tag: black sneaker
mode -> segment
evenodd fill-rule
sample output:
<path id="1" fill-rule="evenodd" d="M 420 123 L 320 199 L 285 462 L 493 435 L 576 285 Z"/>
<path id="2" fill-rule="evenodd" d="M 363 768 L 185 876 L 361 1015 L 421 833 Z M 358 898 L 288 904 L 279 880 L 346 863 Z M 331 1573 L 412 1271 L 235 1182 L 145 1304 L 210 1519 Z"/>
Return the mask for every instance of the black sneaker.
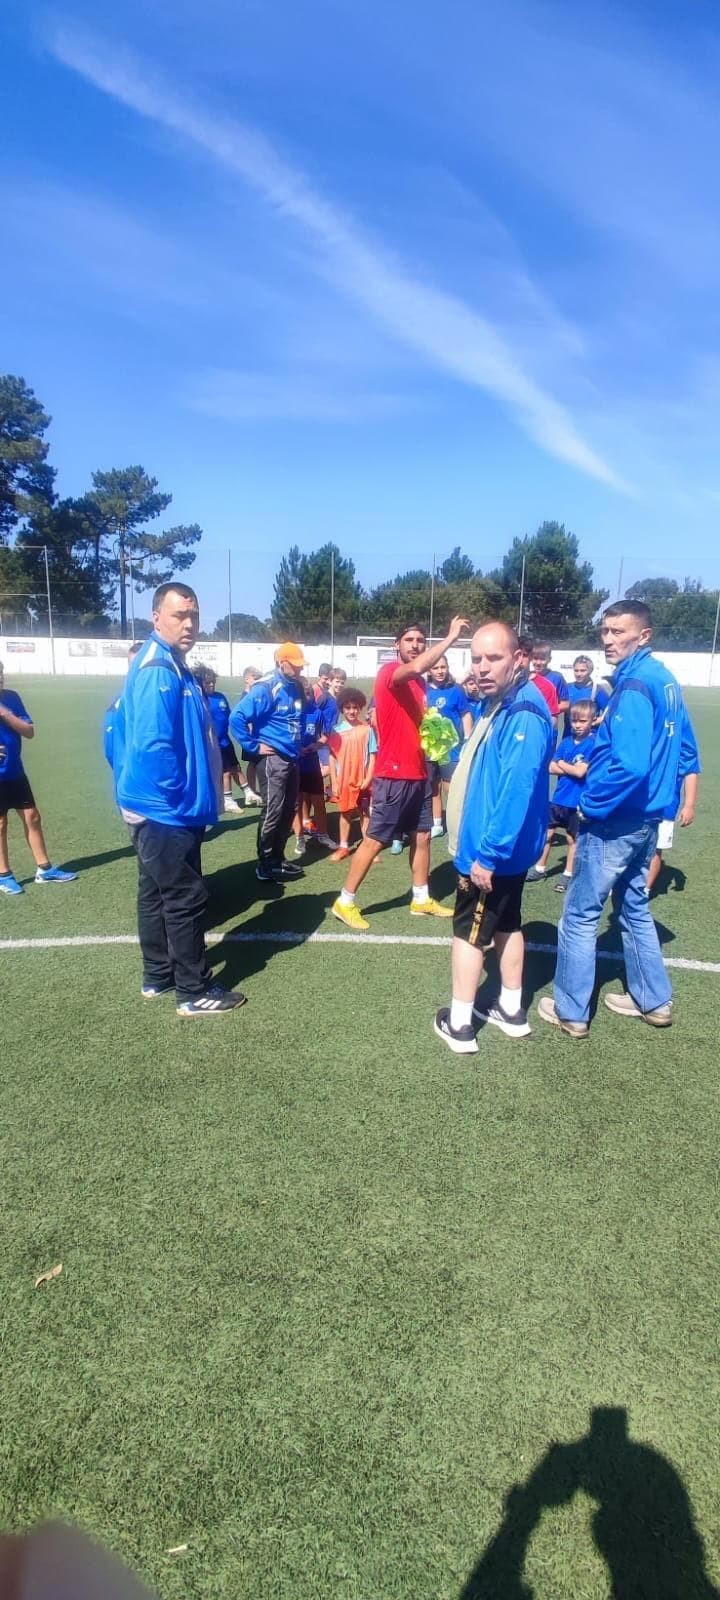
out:
<path id="1" fill-rule="evenodd" d="M 272 880 L 276 882 L 293 881 L 304 877 L 304 872 L 302 867 L 295 863 L 290 861 L 284 861 L 270 868 Z"/>
<path id="2" fill-rule="evenodd" d="M 176 1007 L 178 1016 L 185 1018 L 202 1018 L 227 1014 L 246 1003 L 246 996 L 240 991 L 226 991 L 218 985 L 212 985 L 205 994 L 194 1000 L 182 1002 Z"/>
<path id="3" fill-rule="evenodd" d="M 545 870 L 532 867 L 527 873 L 525 882 L 530 883 L 537 883 L 535 882 L 545 881 L 547 874 Z"/>
<path id="4" fill-rule="evenodd" d="M 470 1025 L 466 1025 L 458 1029 L 453 1029 L 450 1025 L 450 1013 L 449 1008 L 443 1008 L 437 1012 L 434 1021 L 434 1031 L 443 1040 L 454 1053 L 463 1054 L 478 1053 L 478 1048 L 474 1031 Z"/>
<path id="5" fill-rule="evenodd" d="M 473 1008 L 473 1015 L 481 1022 L 499 1027 L 507 1036 L 515 1038 L 526 1037 L 531 1033 L 526 1010 L 520 1007 L 516 1013 L 512 1014 L 507 1013 L 498 1000 L 493 1003 L 486 1003 L 481 1006 L 476 1003 Z"/>
<path id="6" fill-rule="evenodd" d="M 263 864 L 258 864 L 255 869 L 257 881 L 269 883 L 275 881 L 271 867 Z"/>
<path id="7" fill-rule="evenodd" d="M 554 885 L 555 892 L 561 893 L 565 893 L 572 881 L 572 875 L 570 875 L 563 873 Z"/>

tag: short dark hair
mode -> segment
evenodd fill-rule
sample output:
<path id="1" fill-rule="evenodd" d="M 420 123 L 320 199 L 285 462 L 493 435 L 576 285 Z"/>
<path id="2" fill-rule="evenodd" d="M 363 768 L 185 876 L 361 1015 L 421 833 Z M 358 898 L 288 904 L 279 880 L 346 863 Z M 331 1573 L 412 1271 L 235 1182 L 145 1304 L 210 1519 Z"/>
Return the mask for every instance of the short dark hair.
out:
<path id="1" fill-rule="evenodd" d="M 573 667 L 582 662 L 589 665 L 593 670 L 594 664 L 591 658 L 585 654 L 580 654 L 573 660 Z"/>
<path id="2" fill-rule="evenodd" d="M 363 691 L 358 687 L 349 685 L 341 691 L 337 698 L 338 709 L 341 710 L 349 703 L 357 703 L 363 709 L 367 704 L 367 698 Z"/>
<path id="3" fill-rule="evenodd" d="M 533 644 L 532 637 L 528 634 L 523 634 L 518 636 L 518 648 L 528 655 L 532 653 Z"/>
<path id="4" fill-rule="evenodd" d="M 417 631 L 422 634 L 423 638 L 428 639 L 427 631 L 424 625 L 416 621 L 410 621 L 401 623 L 395 636 L 395 643 L 398 643 L 401 638 L 410 631 Z"/>
<path id="5" fill-rule="evenodd" d="M 618 617 L 624 615 L 631 615 L 637 618 L 645 628 L 652 628 L 652 615 L 649 607 L 644 601 L 634 600 L 619 600 L 607 607 L 602 616 L 603 621 L 608 617 Z"/>
<path id="6" fill-rule="evenodd" d="M 134 639 L 131 643 L 128 649 L 128 656 L 131 657 L 137 654 L 142 648 L 145 641 L 140 639 Z"/>
<path id="7" fill-rule="evenodd" d="M 193 669 L 193 677 L 204 692 L 207 679 L 207 668 L 202 664 Z"/>
<path id="8" fill-rule="evenodd" d="M 317 673 L 318 677 L 325 675 L 332 674 L 333 668 L 331 663 L 324 662 L 319 665 Z"/>
<path id="9" fill-rule="evenodd" d="M 347 679 L 347 670 L 338 666 L 332 666 L 330 670 L 332 677 L 342 677 L 345 682 Z"/>
<path id="10" fill-rule="evenodd" d="M 531 650 L 536 653 L 539 652 L 552 654 L 552 646 L 549 641 L 542 639 L 534 639 L 532 643 Z"/>
<path id="11" fill-rule="evenodd" d="M 170 581 L 160 585 L 155 591 L 153 595 L 151 608 L 152 612 L 158 611 L 163 601 L 170 592 L 175 592 L 185 599 L 198 599 L 196 592 L 188 585 L 179 581 Z"/>

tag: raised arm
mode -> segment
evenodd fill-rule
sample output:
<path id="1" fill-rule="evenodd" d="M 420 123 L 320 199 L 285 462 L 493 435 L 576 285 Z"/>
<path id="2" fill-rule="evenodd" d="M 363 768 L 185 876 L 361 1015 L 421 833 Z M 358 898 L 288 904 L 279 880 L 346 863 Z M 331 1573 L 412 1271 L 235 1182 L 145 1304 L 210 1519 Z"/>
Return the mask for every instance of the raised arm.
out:
<path id="1" fill-rule="evenodd" d="M 452 621 L 447 636 L 437 644 L 427 649 L 413 661 L 408 663 L 399 662 L 392 675 L 390 681 L 395 684 L 401 684 L 418 675 L 425 675 L 456 642 L 461 635 L 468 630 L 470 625 L 468 619 L 457 616 Z"/>

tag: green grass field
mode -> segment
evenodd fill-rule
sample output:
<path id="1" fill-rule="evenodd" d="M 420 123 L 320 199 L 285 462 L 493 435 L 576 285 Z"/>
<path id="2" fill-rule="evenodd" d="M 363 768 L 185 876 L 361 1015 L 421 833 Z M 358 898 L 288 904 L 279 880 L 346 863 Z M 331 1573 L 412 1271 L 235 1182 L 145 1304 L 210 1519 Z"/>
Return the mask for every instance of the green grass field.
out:
<path id="1" fill-rule="evenodd" d="M 452 1058 L 431 1032 L 433 1010 L 448 997 L 448 949 L 410 944 L 276 943 L 260 939 L 213 946 L 216 975 L 247 990 L 249 1006 L 214 1025 L 181 1022 L 170 1000 L 142 1004 L 138 949 L 130 944 L 3 949 L 3 1069 L 0 1080 L 2 1402 L 0 1520 L 16 1530 L 49 1515 L 76 1521 L 122 1555 L 167 1600 L 285 1595 L 297 1600 L 606 1600 L 708 1600 L 720 1583 L 718 1292 L 718 972 L 675 970 L 676 1027 L 664 1034 L 598 1012 L 589 1044 L 579 1047 L 537 1021 L 531 1039 L 516 1044 L 486 1029 L 477 1058 Z M 125 829 L 114 810 L 98 737 L 113 683 L 21 681 L 38 729 L 26 763 L 43 811 L 52 858 L 80 868 L 76 885 L 36 888 L 17 819 L 11 819 L 12 865 L 28 889 L 22 900 L 0 899 L 0 940 L 134 934 L 135 869 Z M 719 963 L 720 696 L 690 694 L 705 765 L 698 822 L 680 837 L 654 908 L 667 957 Z M 226 819 L 204 847 L 213 933 L 341 932 L 328 911 L 344 869 L 310 857 L 304 881 L 260 896 L 253 865 L 254 817 Z M 408 860 L 383 857 L 360 894 L 376 935 L 445 935 L 408 917 Z M 527 937 L 551 945 L 561 902 L 549 882 L 526 890 Z M 534 997 L 551 983 L 552 957 L 528 958 L 527 989 Z M 434 891 L 449 900 L 453 876 L 440 840 L 435 847 Z M 35 1275 L 61 1261 L 62 1277 L 35 1291 Z M 628 1438 L 612 1428 L 607 1406 L 627 1413 Z M 600 982 L 618 983 L 621 966 L 604 960 Z"/>

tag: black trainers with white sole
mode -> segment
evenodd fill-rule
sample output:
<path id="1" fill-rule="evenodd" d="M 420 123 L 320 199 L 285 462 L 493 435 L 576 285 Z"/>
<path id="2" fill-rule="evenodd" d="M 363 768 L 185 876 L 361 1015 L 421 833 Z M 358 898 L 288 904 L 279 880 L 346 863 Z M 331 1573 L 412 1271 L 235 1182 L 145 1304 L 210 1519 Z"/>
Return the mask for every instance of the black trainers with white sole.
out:
<path id="1" fill-rule="evenodd" d="M 481 1005 L 475 1004 L 473 1008 L 473 1014 L 480 1022 L 498 1027 L 502 1031 L 509 1037 L 514 1038 L 526 1037 L 532 1032 L 527 1018 L 527 1012 L 521 1006 L 515 1014 L 508 1014 L 498 1001 Z"/>
<path id="2" fill-rule="evenodd" d="M 477 1053 L 478 1047 L 473 1028 L 469 1024 L 458 1029 L 453 1029 L 450 1024 L 450 1013 L 449 1008 L 443 1008 L 437 1012 L 434 1021 L 434 1031 L 448 1046 L 454 1053 L 463 1054 Z"/>
<path id="3" fill-rule="evenodd" d="M 290 861 L 284 861 L 276 865 L 272 865 L 271 874 L 273 881 L 278 882 L 289 881 L 293 881 L 304 877 L 304 869 L 295 863 Z"/>
<path id="4" fill-rule="evenodd" d="M 213 985 L 201 996 L 194 1000 L 182 1002 L 177 1006 L 177 1015 L 184 1018 L 205 1018 L 228 1014 L 246 1003 L 246 996 L 240 991 L 227 991 L 217 985 Z"/>

